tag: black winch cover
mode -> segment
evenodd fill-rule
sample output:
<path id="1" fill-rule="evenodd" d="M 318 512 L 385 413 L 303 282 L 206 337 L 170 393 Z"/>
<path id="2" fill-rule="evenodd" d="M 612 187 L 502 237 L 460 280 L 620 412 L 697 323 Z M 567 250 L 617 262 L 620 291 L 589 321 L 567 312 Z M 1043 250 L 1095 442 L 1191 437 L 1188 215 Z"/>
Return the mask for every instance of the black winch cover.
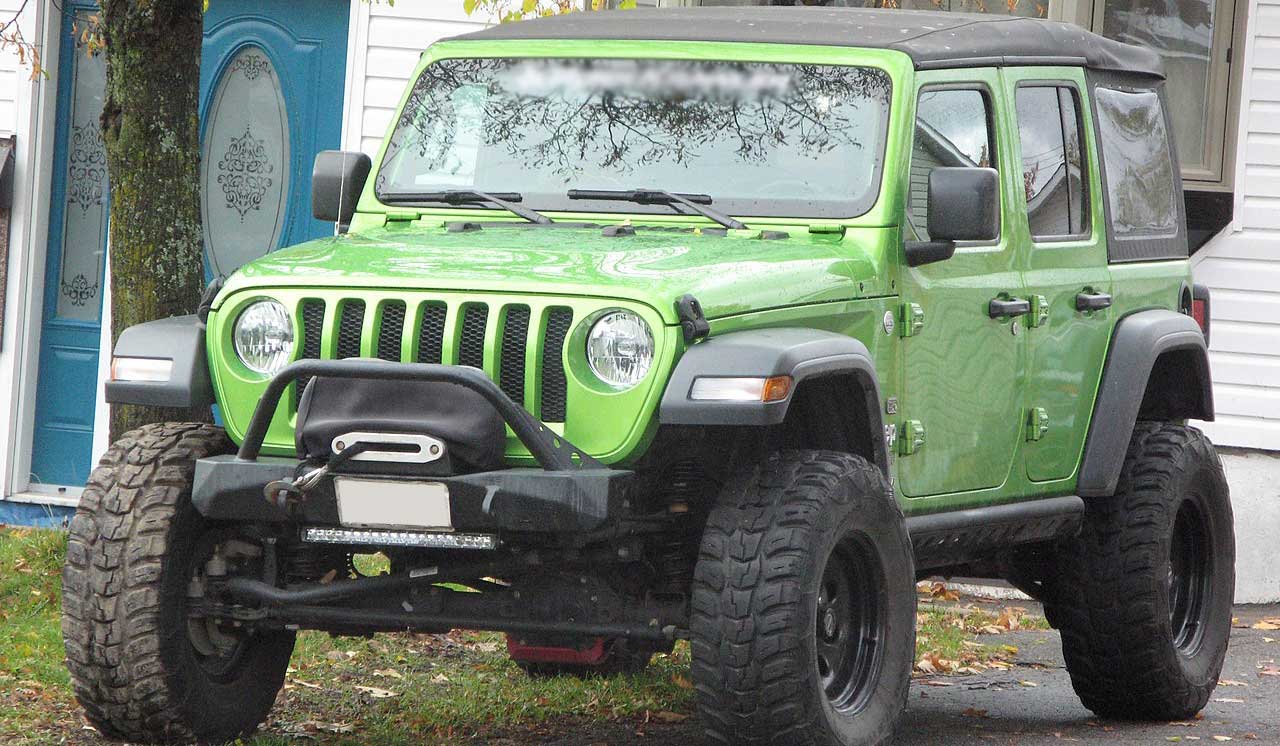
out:
<path id="1" fill-rule="evenodd" d="M 331 378 L 316 377 L 309 382 L 300 401 L 296 423 L 296 444 L 299 454 L 310 460 L 328 461 L 332 456 L 332 442 L 338 435 L 354 432 L 401 433 L 433 436 L 445 441 L 447 458 L 435 463 L 419 464 L 351 461 L 344 464 L 343 471 L 439 474 L 443 472 L 464 473 L 502 468 L 505 448 L 505 424 L 496 410 L 482 395 L 456 384 L 446 382 Z"/>

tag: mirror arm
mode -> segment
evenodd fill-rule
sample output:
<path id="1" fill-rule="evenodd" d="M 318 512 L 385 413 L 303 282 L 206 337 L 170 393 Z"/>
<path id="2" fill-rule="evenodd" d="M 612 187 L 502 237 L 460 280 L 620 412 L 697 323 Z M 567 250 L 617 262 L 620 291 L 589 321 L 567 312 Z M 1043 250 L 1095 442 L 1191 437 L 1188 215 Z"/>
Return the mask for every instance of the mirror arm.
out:
<path id="1" fill-rule="evenodd" d="M 953 256 L 956 248 L 956 242 L 947 240 L 937 240 L 933 241 L 906 241 L 904 245 L 907 264 L 913 267 L 949 259 Z"/>

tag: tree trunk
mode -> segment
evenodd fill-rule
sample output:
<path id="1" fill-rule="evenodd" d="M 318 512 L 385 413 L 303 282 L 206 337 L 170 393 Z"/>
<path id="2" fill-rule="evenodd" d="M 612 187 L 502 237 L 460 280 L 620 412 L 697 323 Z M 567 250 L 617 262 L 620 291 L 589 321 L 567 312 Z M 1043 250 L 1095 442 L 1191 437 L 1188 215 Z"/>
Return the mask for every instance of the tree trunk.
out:
<path id="1" fill-rule="evenodd" d="M 204 278 L 200 206 L 199 71 L 202 36 L 202 0 L 102 0 L 102 29 L 106 45 L 107 83 L 102 119 L 111 189 L 110 249 L 112 341 L 129 325 L 196 311 Z M 172 420 L 208 420 L 210 412 L 115 405 L 112 409 L 110 438 L 149 422 Z"/>

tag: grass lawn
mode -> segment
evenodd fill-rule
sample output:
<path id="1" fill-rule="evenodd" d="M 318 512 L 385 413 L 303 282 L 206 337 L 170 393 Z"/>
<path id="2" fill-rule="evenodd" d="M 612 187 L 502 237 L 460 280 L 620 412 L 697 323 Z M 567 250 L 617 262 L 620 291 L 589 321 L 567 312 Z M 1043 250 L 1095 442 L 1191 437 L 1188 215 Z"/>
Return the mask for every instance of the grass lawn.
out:
<path id="1" fill-rule="evenodd" d="M 333 638 L 321 633 L 301 633 L 286 684 L 263 732 L 251 740 L 251 746 L 282 745 L 299 741 L 346 746 L 350 744 L 447 743 L 519 733 L 532 735 L 562 733 L 588 722 L 611 721 L 642 729 L 649 722 L 679 722 L 693 717 L 692 686 L 688 679 L 689 647 L 681 643 L 671 656 L 658 656 L 643 675 L 583 681 L 571 678 L 531 680 L 507 659 L 502 635 L 454 632 L 447 635 L 382 635 L 371 639 Z M 0 743 L 21 746 L 100 743 L 83 724 L 65 673 L 59 622 L 59 581 L 66 535 L 53 531 L 0 528 Z M 961 605 L 944 587 L 921 585 L 917 673 L 921 675 L 963 674 L 991 667 L 1006 667 L 1015 650 L 999 644 L 998 633 L 1008 629 L 1045 627 L 1043 620 L 1012 608 L 992 613 Z"/>

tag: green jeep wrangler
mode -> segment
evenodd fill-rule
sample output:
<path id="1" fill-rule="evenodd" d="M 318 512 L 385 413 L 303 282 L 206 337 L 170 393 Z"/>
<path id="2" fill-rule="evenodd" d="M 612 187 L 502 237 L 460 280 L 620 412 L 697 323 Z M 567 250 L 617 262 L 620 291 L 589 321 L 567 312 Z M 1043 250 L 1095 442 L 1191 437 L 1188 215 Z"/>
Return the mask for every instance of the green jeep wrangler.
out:
<path id="1" fill-rule="evenodd" d="M 90 479 L 73 523 L 64 581 L 64 633 L 70 677 L 90 722 L 108 737 L 147 741 L 222 741 L 249 733 L 269 714 L 300 628 L 346 635 L 462 628 L 506 632 L 510 654 L 531 676 L 636 670 L 685 639 L 706 736 L 725 744 L 887 744 L 906 703 L 913 664 L 917 580 L 934 574 L 1002 578 L 1043 602 L 1083 705 L 1104 718 L 1183 719 L 1203 708 L 1218 679 L 1229 635 L 1234 553 L 1229 493 L 1213 445 L 1185 420 L 1212 420 L 1207 294 L 1191 282 L 1182 191 L 1158 57 L 1063 24 L 1018 18 L 852 9 L 723 8 L 582 14 L 494 27 L 428 48 L 378 157 L 327 151 L 315 160 L 313 212 L 337 225 L 335 236 L 272 253 L 211 286 L 199 314 L 131 327 L 116 342 L 109 402 L 216 410 L 220 425 L 175 423 L 139 428 L 112 446 Z M 390 571 L 362 575 L 352 557 L 381 551 Z"/>

